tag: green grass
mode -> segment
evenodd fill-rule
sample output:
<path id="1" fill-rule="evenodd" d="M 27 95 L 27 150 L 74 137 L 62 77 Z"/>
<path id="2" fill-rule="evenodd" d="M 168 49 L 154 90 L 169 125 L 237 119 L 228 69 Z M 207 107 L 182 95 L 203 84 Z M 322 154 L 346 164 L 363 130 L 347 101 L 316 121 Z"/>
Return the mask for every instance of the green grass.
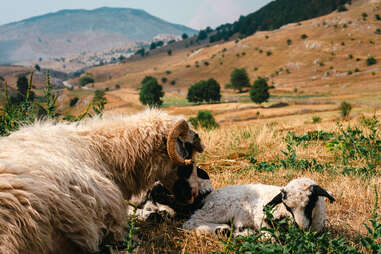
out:
<path id="1" fill-rule="evenodd" d="M 189 106 L 194 105 L 196 104 L 187 101 L 185 97 L 173 96 L 164 95 L 162 107 L 166 107 L 175 106 L 179 107 L 184 106 Z"/>

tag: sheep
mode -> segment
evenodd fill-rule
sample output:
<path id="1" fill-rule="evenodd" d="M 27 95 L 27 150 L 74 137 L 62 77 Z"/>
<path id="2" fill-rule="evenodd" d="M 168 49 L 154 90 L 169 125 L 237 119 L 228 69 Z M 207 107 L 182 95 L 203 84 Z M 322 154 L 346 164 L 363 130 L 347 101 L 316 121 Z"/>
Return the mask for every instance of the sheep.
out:
<path id="1" fill-rule="evenodd" d="M 275 219 L 279 219 L 285 217 L 289 217 L 293 218 L 300 229 L 305 230 L 310 229 L 317 232 L 321 231 L 324 225 L 326 215 L 323 197 L 327 197 L 332 202 L 335 200 L 328 192 L 319 186 L 312 180 L 308 178 L 297 178 L 288 183 L 285 187 L 259 184 L 255 184 L 231 186 L 215 190 L 205 198 L 203 207 L 195 212 L 188 221 L 183 224 L 183 229 L 194 229 L 199 233 L 229 233 L 231 227 L 227 224 L 232 220 L 235 230 L 234 235 L 246 234 L 254 229 L 258 231 L 262 226 L 268 226 L 265 219 L 264 206 L 276 206 L 273 214 Z"/>
<path id="2" fill-rule="evenodd" d="M 201 208 L 204 200 L 207 195 L 214 190 L 210 182 L 210 178 L 206 171 L 198 167 L 197 168 L 197 173 L 199 189 L 198 195 L 193 204 L 184 204 L 181 200 L 181 195 L 174 197 L 158 180 L 153 186 L 153 187 L 139 195 L 134 196 L 130 201 L 131 205 L 129 208 L 129 215 L 135 214 L 139 220 L 151 222 L 162 222 L 165 216 L 169 218 L 182 219 L 188 219 L 196 210 Z M 186 189 L 184 189 L 184 194 L 186 197 Z"/>
<path id="3" fill-rule="evenodd" d="M 113 115 L 85 120 L 79 123 L 56 123 L 49 121 L 40 121 L 28 126 L 23 127 L 9 136 L 0 138 L 0 254 L 14 254 L 87 253 L 97 251 L 102 240 L 116 241 L 121 240 L 127 217 L 127 204 L 124 202 L 153 184 L 158 178 L 168 190 L 176 192 L 181 187 L 193 190 L 184 202 L 192 203 L 198 192 L 196 167 L 187 167 L 185 171 L 177 170 L 179 165 L 190 165 L 194 162 L 196 152 L 202 152 L 204 147 L 197 133 L 190 129 L 185 120 L 178 116 L 171 116 L 158 110 L 147 110 L 135 115 Z"/>

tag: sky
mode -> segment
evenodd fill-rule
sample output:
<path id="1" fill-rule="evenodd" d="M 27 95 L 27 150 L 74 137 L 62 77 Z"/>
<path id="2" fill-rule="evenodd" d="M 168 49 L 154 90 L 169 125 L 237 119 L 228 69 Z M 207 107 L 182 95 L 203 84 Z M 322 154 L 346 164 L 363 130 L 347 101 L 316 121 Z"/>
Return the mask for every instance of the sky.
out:
<path id="1" fill-rule="evenodd" d="M 244 15 L 256 11 L 272 0 L 8 0 L 1 4 L 0 13 L 0 25 L 21 20 L 27 18 L 53 12 L 64 9 L 93 9 L 101 7 L 120 7 L 142 9 L 153 15 L 170 22 L 185 25 L 195 29 L 203 29 L 208 26 L 215 27 L 221 24 L 230 23 L 238 19 L 240 15 Z"/>

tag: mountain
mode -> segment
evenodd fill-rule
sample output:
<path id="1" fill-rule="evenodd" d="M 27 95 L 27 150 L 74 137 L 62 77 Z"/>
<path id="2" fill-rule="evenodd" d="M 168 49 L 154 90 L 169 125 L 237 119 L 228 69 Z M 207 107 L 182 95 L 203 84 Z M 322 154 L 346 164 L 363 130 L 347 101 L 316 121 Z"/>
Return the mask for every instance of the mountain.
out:
<path id="1" fill-rule="evenodd" d="M 64 10 L 0 26 L 0 63 L 11 63 L 29 61 L 48 58 L 65 56 L 117 47 L 138 41 L 147 41 L 160 34 L 172 34 L 181 35 L 182 33 L 193 34 L 198 32 L 190 28 L 180 25 L 169 23 L 159 18 L 153 16 L 142 10 L 123 8 L 107 8 L 105 7 L 93 10 Z"/>

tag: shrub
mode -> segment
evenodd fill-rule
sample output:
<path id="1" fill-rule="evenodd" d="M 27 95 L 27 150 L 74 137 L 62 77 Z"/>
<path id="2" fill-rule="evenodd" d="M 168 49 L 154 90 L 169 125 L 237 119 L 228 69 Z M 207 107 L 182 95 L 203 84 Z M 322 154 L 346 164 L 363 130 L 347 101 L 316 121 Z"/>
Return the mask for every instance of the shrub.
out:
<path id="1" fill-rule="evenodd" d="M 120 85 L 118 84 L 116 84 L 115 87 L 115 89 L 120 89 Z"/>
<path id="2" fill-rule="evenodd" d="M 347 8 L 343 5 L 339 5 L 337 9 L 338 12 L 342 12 L 347 11 Z"/>
<path id="3" fill-rule="evenodd" d="M 271 51 L 267 51 L 266 54 L 267 56 L 271 56 L 272 54 L 272 52 Z"/>
<path id="4" fill-rule="evenodd" d="M 146 76 L 143 80 L 141 84 L 142 84 L 139 95 L 139 99 L 143 105 L 148 105 L 151 107 L 157 107 L 161 105 L 162 105 L 163 101 L 161 99 L 164 95 L 164 93 L 162 89 L 162 86 L 158 84 L 157 79 L 149 76 Z"/>
<path id="5" fill-rule="evenodd" d="M 176 81 L 175 80 L 171 80 L 170 84 L 173 85 L 177 84 L 176 83 Z"/>
<path id="6" fill-rule="evenodd" d="M 79 98 L 77 97 L 75 97 L 71 99 L 69 105 L 71 107 L 75 106 L 76 104 L 79 100 Z"/>
<path id="7" fill-rule="evenodd" d="M 81 77 L 79 81 L 79 86 L 83 87 L 84 86 L 90 83 L 94 83 L 95 82 L 93 78 L 87 75 L 85 75 Z"/>
<path id="8" fill-rule="evenodd" d="M 172 73 L 170 70 L 167 70 L 166 73 L 168 75 Z"/>
<path id="9" fill-rule="evenodd" d="M 292 44 L 292 40 L 291 39 L 287 39 L 286 44 L 287 42 L 288 47 L 289 46 Z"/>
<path id="10" fill-rule="evenodd" d="M 250 97 L 253 102 L 260 104 L 267 101 L 270 96 L 269 92 L 269 88 L 265 79 L 263 78 L 258 78 L 253 84 L 250 89 Z"/>
<path id="11" fill-rule="evenodd" d="M 309 37 L 305 34 L 303 34 L 300 36 L 301 39 L 305 39 Z"/>
<path id="12" fill-rule="evenodd" d="M 166 83 L 168 79 L 166 77 L 162 77 L 161 79 L 162 83 Z"/>
<path id="13" fill-rule="evenodd" d="M 375 19 L 377 20 L 381 20 L 381 16 L 379 14 L 375 14 Z"/>
<path id="14" fill-rule="evenodd" d="M 353 55 L 351 54 L 349 54 L 348 57 L 349 59 L 353 59 Z"/>
<path id="15" fill-rule="evenodd" d="M 318 123 L 321 122 L 321 117 L 319 116 L 313 116 L 312 119 L 313 124 L 314 123 Z"/>
<path id="16" fill-rule="evenodd" d="M 247 73 L 245 68 L 240 68 L 242 69 L 236 68 L 231 72 L 231 77 L 230 79 L 233 89 L 238 90 L 239 90 L 240 93 L 244 87 L 250 87 L 250 81 Z"/>
<path id="17" fill-rule="evenodd" d="M 167 53 L 170 57 L 172 54 L 172 50 L 170 48 L 167 52 Z"/>
<path id="18" fill-rule="evenodd" d="M 214 117 L 210 111 L 206 110 L 204 111 L 198 111 L 197 115 L 198 116 L 189 118 L 189 121 L 191 125 L 195 128 L 201 127 L 207 129 L 214 129 L 218 127 L 218 123 L 216 122 Z"/>
<path id="19" fill-rule="evenodd" d="M 215 102 L 220 101 L 221 97 L 220 90 L 220 86 L 216 80 L 211 78 L 210 80 L 204 81 L 203 80 L 198 82 L 194 84 L 188 89 L 187 100 L 190 102 L 195 102 L 197 103 L 205 101 L 209 103 L 211 102 Z"/>
<path id="20" fill-rule="evenodd" d="M 340 104 L 339 108 L 340 112 L 342 116 L 342 117 L 346 118 L 348 117 L 350 113 L 352 108 L 351 104 L 350 104 L 345 101 L 344 101 Z"/>
<path id="21" fill-rule="evenodd" d="M 371 56 L 366 59 L 366 63 L 368 66 L 373 65 L 377 63 L 377 60 L 372 56 Z"/>

